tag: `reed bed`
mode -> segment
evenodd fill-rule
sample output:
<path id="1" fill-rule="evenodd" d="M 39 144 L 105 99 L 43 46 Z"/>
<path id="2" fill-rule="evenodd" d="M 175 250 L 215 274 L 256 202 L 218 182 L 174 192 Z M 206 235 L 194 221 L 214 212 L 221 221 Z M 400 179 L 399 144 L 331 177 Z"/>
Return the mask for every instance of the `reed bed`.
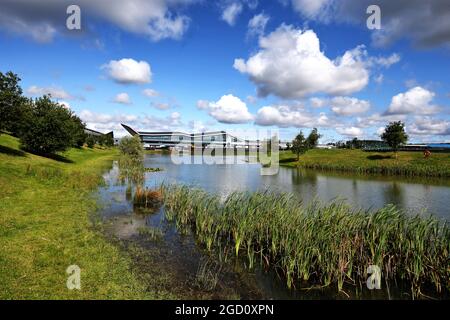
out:
<path id="1" fill-rule="evenodd" d="M 336 171 L 363 174 L 375 174 L 390 175 L 430 177 L 450 177 L 450 154 L 446 153 L 435 153 L 429 158 L 425 159 L 421 152 L 398 152 L 398 159 L 392 153 L 366 152 L 359 150 L 338 149 L 330 150 L 325 150 L 313 149 L 302 155 L 298 162 L 296 155 L 289 151 L 280 152 L 280 166 L 299 167 L 327 171 Z"/>
<path id="2" fill-rule="evenodd" d="M 377 265 L 382 271 L 383 283 L 389 284 L 398 281 L 409 285 L 413 297 L 421 296 L 423 287 L 432 287 L 437 293 L 450 291 L 450 269 L 449 265 L 450 239 L 450 231 L 448 225 L 432 217 L 409 216 L 391 205 L 373 212 L 353 209 L 341 202 L 335 202 L 325 205 L 315 201 L 307 205 L 301 203 L 291 194 L 267 192 L 235 192 L 223 199 L 217 195 L 211 194 L 203 190 L 177 185 L 164 185 L 161 187 L 167 220 L 175 222 L 178 228 L 192 230 L 198 239 L 210 251 L 216 250 L 220 256 L 232 251 L 235 256 L 240 255 L 247 259 L 250 268 L 256 263 L 275 268 L 285 276 L 287 287 L 293 287 L 302 281 L 323 286 L 337 286 L 337 290 L 343 290 L 344 283 L 364 287 L 368 277 L 367 270 L 370 265 Z"/>
<path id="3" fill-rule="evenodd" d="M 450 177 L 450 170 L 437 166 L 421 166 L 417 165 L 397 166 L 385 166 L 381 165 L 375 166 L 354 166 L 343 163 L 334 163 L 330 164 L 326 163 L 302 163 L 301 166 L 308 169 L 327 171 L 331 171 L 350 172 L 360 174 L 370 174 L 393 175 L 397 175 L 411 177 L 435 177 L 439 178 Z"/>
<path id="4" fill-rule="evenodd" d="M 160 207 L 162 200 L 162 196 L 160 191 L 158 190 L 154 190 L 146 188 L 138 187 L 137 186 L 133 199 L 133 203 L 135 207 L 150 209 L 155 209 L 159 207 Z"/>
<path id="5" fill-rule="evenodd" d="M 121 155 L 118 162 L 119 166 L 119 181 L 124 185 L 133 185 L 137 186 L 143 184 L 145 179 L 145 170 L 144 165 L 143 158 L 134 158 L 127 155 Z"/>

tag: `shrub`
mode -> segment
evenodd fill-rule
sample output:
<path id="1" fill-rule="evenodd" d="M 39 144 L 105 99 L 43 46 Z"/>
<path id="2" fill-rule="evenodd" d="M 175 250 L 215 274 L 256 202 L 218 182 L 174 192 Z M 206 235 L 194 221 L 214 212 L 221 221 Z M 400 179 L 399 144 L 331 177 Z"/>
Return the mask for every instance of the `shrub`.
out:
<path id="1" fill-rule="evenodd" d="M 119 148 L 122 154 L 130 157 L 134 159 L 139 159 L 139 160 L 143 158 L 144 152 L 142 144 L 140 139 L 139 136 L 134 136 L 132 137 L 126 137 L 122 139 L 119 145 Z"/>
<path id="2" fill-rule="evenodd" d="M 85 125 L 79 117 L 75 115 L 72 115 L 71 120 L 71 124 L 70 128 L 72 139 L 72 146 L 75 147 L 79 148 L 83 146 L 87 139 L 87 135 L 84 130 L 85 130 Z"/>
<path id="3" fill-rule="evenodd" d="M 41 154 L 47 154 L 65 150 L 73 145 L 73 135 L 76 126 L 73 121 L 73 113 L 61 105 L 52 101 L 49 96 L 44 96 L 35 100 L 26 119 L 23 119 L 24 123 L 23 130 L 20 134 L 20 137 L 23 147 L 29 151 Z"/>
<path id="4" fill-rule="evenodd" d="M 96 141 L 94 137 L 95 136 L 89 135 L 87 135 L 86 142 L 87 146 L 90 148 L 94 148 Z"/>

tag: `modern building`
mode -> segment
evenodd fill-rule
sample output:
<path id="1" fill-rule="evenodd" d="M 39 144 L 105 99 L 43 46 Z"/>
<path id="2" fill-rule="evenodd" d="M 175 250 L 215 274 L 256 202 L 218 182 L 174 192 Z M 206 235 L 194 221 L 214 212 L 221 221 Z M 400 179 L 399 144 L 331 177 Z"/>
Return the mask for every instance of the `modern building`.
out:
<path id="1" fill-rule="evenodd" d="M 200 148 L 222 148 L 257 149 L 262 145 L 262 141 L 258 140 L 244 140 L 230 134 L 225 131 L 220 131 L 196 133 L 187 133 L 175 131 L 159 132 L 139 132 L 124 124 L 122 124 L 126 131 L 133 136 L 138 135 L 146 147 L 151 148 L 158 148 L 183 147 L 187 148 L 191 147 Z M 278 147 L 283 148 L 287 147 L 285 143 L 280 142 Z"/>
<path id="2" fill-rule="evenodd" d="M 113 131 L 106 133 L 102 133 L 98 131 L 93 130 L 88 128 L 85 128 L 84 131 L 87 135 L 96 136 L 96 137 L 106 135 L 110 135 L 113 139 L 114 137 Z"/>

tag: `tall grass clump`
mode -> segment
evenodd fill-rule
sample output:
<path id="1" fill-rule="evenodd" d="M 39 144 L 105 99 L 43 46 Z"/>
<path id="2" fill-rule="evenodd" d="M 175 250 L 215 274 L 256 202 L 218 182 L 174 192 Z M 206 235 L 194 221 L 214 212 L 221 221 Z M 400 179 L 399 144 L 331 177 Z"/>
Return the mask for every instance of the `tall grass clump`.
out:
<path id="1" fill-rule="evenodd" d="M 144 166 L 144 150 L 139 136 L 135 136 L 131 137 L 126 137 L 121 140 L 119 144 L 120 155 L 119 162 L 119 168 L 120 174 L 119 179 L 123 184 L 134 185 L 138 186 L 144 184 L 144 175 L 145 171 Z"/>
<path id="2" fill-rule="evenodd" d="M 346 163 L 302 163 L 303 168 L 326 171 L 331 171 L 350 172 L 360 174 L 370 174 L 393 175 L 397 175 L 411 177 L 435 177 L 439 178 L 450 177 L 450 169 L 437 165 L 418 165 L 414 164 L 402 165 L 362 165 L 360 166 L 350 165 Z"/>
<path id="3" fill-rule="evenodd" d="M 157 190 L 148 189 L 148 188 L 137 187 L 133 198 L 133 203 L 135 207 L 143 208 L 148 209 L 154 209 L 158 208 L 161 204 L 162 200 L 161 192 Z"/>
<path id="4" fill-rule="evenodd" d="M 288 288 L 294 286 L 302 280 L 323 286 L 335 286 L 342 291 L 344 284 L 364 287 L 368 277 L 367 270 L 370 265 L 376 265 L 380 267 L 384 281 L 389 284 L 399 281 L 410 286 L 413 297 L 421 296 L 423 287 L 432 286 L 436 292 L 449 291 L 450 270 L 449 266 L 450 232 L 448 225 L 432 217 L 409 216 L 391 205 L 372 212 L 353 209 L 341 202 L 335 202 L 325 205 L 315 201 L 307 205 L 301 203 L 291 194 L 269 192 L 234 192 L 223 200 L 220 196 L 208 193 L 204 190 L 175 185 L 164 185 L 162 189 L 167 219 L 176 222 L 178 227 L 191 229 L 208 250 L 232 251 L 236 256 L 240 255 L 247 259 L 251 268 L 256 263 L 272 267 L 284 274 Z"/>

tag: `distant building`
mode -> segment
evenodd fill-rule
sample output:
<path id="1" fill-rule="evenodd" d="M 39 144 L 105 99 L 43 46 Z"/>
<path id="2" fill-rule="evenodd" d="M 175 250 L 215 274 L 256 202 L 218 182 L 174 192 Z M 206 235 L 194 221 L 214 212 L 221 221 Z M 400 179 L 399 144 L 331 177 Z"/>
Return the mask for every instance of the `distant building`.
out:
<path id="1" fill-rule="evenodd" d="M 335 145 L 331 144 L 319 144 L 314 148 L 321 149 L 335 149 L 336 147 Z"/>
<path id="2" fill-rule="evenodd" d="M 111 131 L 107 133 L 102 133 L 98 131 L 97 131 L 87 128 L 84 129 L 85 134 L 94 138 L 95 143 L 99 143 L 102 144 L 106 142 L 104 141 L 109 141 L 113 140 L 116 145 L 113 131 Z M 102 137 L 106 137 L 109 136 L 109 138 L 105 139 L 99 139 Z"/>
<path id="3" fill-rule="evenodd" d="M 211 148 L 228 148 L 251 149 L 259 149 L 263 142 L 259 140 L 244 140 L 230 134 L 225 131 L 220 131 L 196 133 L 187 133 L 175 131 L 159 132 L 139 132 L 124 124 L 122 124 L 126 131 L 133 136 L 138 135 L 146 148 L 156 148 L 183 147 L 188 148 L 192 147 Z M 279 142 L 279 148 L 286 148 L 286 144 L 282 142 Z"/>
<path id="4" fill-rule="evenodd" d="M 87 135 L 97 136 L 110 135 L 114 140 L 114 135 L 113 131 L 107 132 L 109 133 L 102 133 L 98 131 L 92 130 L 94 129 L 85 128 L 84 131 Z"/>
<path id="5" fill-rule="evenodd" d="M 400 150 L 405 151 L 423 151 L 427 150 L 435 152 L 450 152 L 450 143 L 426 143 L 424 144 L 411 144 L 405 145 L 400 148 Z"/>

